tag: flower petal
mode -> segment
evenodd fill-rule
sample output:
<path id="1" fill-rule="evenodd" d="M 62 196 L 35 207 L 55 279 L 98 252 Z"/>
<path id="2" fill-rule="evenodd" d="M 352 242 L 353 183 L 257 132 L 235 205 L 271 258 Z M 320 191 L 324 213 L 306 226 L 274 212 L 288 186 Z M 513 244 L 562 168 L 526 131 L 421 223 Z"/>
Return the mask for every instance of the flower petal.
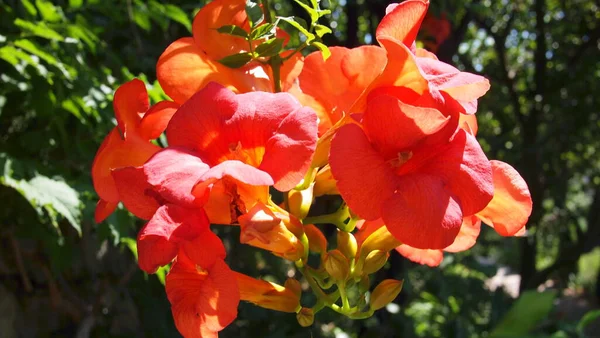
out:
<path id="1" fill-rule="evenodd" d="M 453 243 L 460 229 L 462 222 L 462 216 L 461 207 L 455 196 L 446 188 L 443 180 L 438 177 L 420 174 L 404 175 L 398 180 L 398 190 L 382 204 L 382 218 L 390 232 L 402 243 L 418 249 L 442 249 Z"/>
<path id="2" fill-rule="evenodd" d="M 153 190 L 151 185 L 147 182 L 147 178 L 142 167 L 126 167 L 114 170 L 112 173 L 114 179 L 119 193 L 119 197 L 125 207 L 132 213 L 138 217 L 147 220 L 151 219 L 156 211 L 161 205 L 163 201 L 159 194 Z"/>
<path id="3" fill-rule="evenodd" d="M 386 14 L 379 24 L 376 31 L 376 36 L 378 40 L 382 36 L 386 36 L 391 37 L 401 42 L 405 45 L 409 47 L 414 43 L 422 21 L 428 9 L 429 1 L 421 0 L 410 0 L 397 4 L 390 5 L 386 11 Z"/>
<path id="4" fill-rule="evenodd" d="M 118 168 L 132 166 L 140 166 L 153 155 L 162 148 L 140 138 L 135 134 L 129 135 L 126 140 L 122 139 L 118 128 L 115 127 L 106 137 L 100 147 L 94 159 L 92 166 L 92 176 L 94 187 L 100 198 L 108 202 L 117 203 L 119 200 L 119 196 L 111 171 Z"/>
<path id="5" fill-rule="evenodd" d="M 149 100 L 145 85 L 140 79 L 134 79 L 118 87 L 114 95 L 113 106 L 119 129 L 126 138 L 137 129 L 139 123 L 142 115 L 148 110 L 149 104 Z"/>
<path id="6" fill-rule="evenodd" d="M 412 147 L 426 137 L 435 133 L 443 128 L 449 121 L 449 117 L 445 117 L 439 110 L 431 108 L 419 107 L 404 103 L 400 100 L 394 97 L 387 95 L 378 95 L 369 99 L 366 112 L 363 116 L 363 124 L 366 132 L 369 138 L 374 145 L 386 158 L 390 156 L 397 156 L 398 152 Z"/>
<path id="7" fill-rule="evenodd" d="M 521 233 L 525 226 L 532 210 L 532 202 L 530 193 L 526 183 L 516 170 L 505 162 L 491 160 L 493 174 L 494 192 L 494 196 L 488 205 L 481 211 L 477 215 L 482 221 L 491 226 L 502 236 L 513 236 Z"/>
<path id="8" fill-rule="evenodd" d="M 457 236 L 454 242 L 449 246 L 443 249 L 448 252 L 460 252 L 465 251 L 469 249 L 474 246 L 478 237 L 480 232 L 481 221 L 477 216 L 472 215 L 463 218 L 463 222 L 461 226 L 460 231 Z"/>
<path id="9" fill-rule="evenodd" d="M 491 165 L 480 146 L 474 137 L 460 128 L 451 141 L 445 145 L 433 146 L 424 146 L 414 151 L 412 159 L 400 168 L 400 173 L 411 172 L 422 172 L 442 178 L 448 188 L 460 201 L 463 214 L 472 215 L 482 210 L 491 200 L 493 193 L 493 189 Z"/>
<path id="10" fill-rule="evenodd" d="M 418 264 L 427 265 L 431 267 L 436 267 L 440 265 L 443 259 L 443 250 L 419 249 L 403 244 L 395 249 L 397 252 L 406 258 Z"/>
<path id="11" fill-rule="evenodd" d="M 381 155 L 373 149 L 363 130 L 355 124 L 347 124 L 339 129 L 332 141 L 329 159 L 332 173 L 338 184 L 338 189 L 341 195 L 351 209 L 360 216 L 368 220 L 373 220 L 381 217 L 382 203 L 393 194 L 397 186 L 397 177 Z"/>
<path id="12" fill-rule="evenodd" d="M 100 223 L 113 213 L 118 205 L 118 202 L 108 202 L 104 200 L 100 199 L 97 203 L 95 210 L 94 218 L 96 223 Z"/>
<path id="13" fill-rule="evenodd" d="M 145 175 L 147 176 L 148 182 L 161 197 L 170 202 L 180 204 L 189 207 L 198 207 L 204 204 L 207 200 L 197 199 L 192 193 L 192 189 L 200 177 L 209 170 L 209 166 L 193 153 L 180 147 L 171 146 L 162 150 L 149 159 L 147 163 L 143 166 Z"/>
<path id="14" fill-rule="evenodd" d="M 217 82 L 233 90 L 243 91 L 242 92 L 251 90 L 254 86 L 255 81 L 254 76 L 247 74 L 245 70 L 236 69 L 232 69 L 210 59 L 194 42 L 193 38 L 182 38 L 170 44 L 160 57 L 157 63 L 157 67 L 156 71 L 158 80 L 165 93 L 176 102 L 182 104 L 198 91 L 206 86 L 211 82 Z"/>
<path id="15" fill-rule="evenodd" d="M 205 233 L 210 233 L 208 219 L 203 209 L 189 209 L 173 204 L 168 204 L 160 207 L 152 218 L 140 231 L 137 238 L 138 258 L 138 263 L 141 269 L 149 273 L 154 273 L 158 268 L 171 262 L 175 257 L 179 249 L 179 245 L 184 241 L 193 239 Z"/>
<path id="16" fill-rule="evenodd" d="M 205 172 L 203 174 L 197 181 L 193 188 L 192 193 L 196 196 L 202 196 L 202 192 L 209 188 L 213 183 L 226 177 L 227 176 L 245 184 L 259 186 L 266 186 L 273 185 L 273 180 L 269 174 L 261 170 L 237 160 L 229 160 L 218 164 Z"/>
<path id="17" fill-rule="evenodd" d="M 164 131 L 173 115 L 179 107 L 179 104 L 171 101 L 160 101 L 151 107 L 146 113 L 140 122 L 139 133 L 141 138 L 149 140 L 158 138 Z"/>

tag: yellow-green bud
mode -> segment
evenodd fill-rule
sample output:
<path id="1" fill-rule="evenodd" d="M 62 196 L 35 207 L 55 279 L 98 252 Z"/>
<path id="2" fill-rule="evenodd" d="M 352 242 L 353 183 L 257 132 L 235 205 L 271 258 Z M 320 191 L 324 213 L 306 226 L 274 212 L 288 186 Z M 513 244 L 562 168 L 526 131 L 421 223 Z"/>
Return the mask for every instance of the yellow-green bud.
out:
<path id="1" fill-rule="evenodd" d="M 311 183 L 308 188 L 300 191 L 293 189 L 288 192 L 288 204 L 290 213 L 300 219 L 304 219 L 307 215 L 310 209 L 311 205 L 313 201 L 313 189 L 314 183 Z"/>
<path id="2" fill-rule="evenodd" d="M 288 278 L 284 284 L 285 289 L 289 289 L 300 298 L 301 297 L 302 289 L 299 281 L 293 278 Z"/>
<path id="3" fill-rule="evenodd" d="M 325 255 L 323 260 L 325 268 L 327 272 L 334 280 L 339 281 L 345 281 L 348 277 L 350 268 L 349 263 L 346 257 L 340 251 L 336 249 L 329 252 Z"/>
<path id="4" fill-rule="evenodd" d="M 358 245 L 354 235 L 346 231 L 338 230 L 337 233 L 337 249 L 341 251 L 348 259 L 353 259 L 356 255 Z"/>
<path id="5" fill-rule="evenodd" d="M 395 299 L 401 291 L 403 284 L 403 280 L 386 279 L 381 282 L 373 291 L 370 298 L 370 308 L 375 311 L 384 307 Z"/>
<path id="6" fill-rule="evenodd" d="M 375 272 L 379 270 L 384 266 L 390 254 L 386 251 L 378 250 L 374 250 L 369 253 L 365 259 L 363 270 L 363 274 L 370 274 Z"/>
<path id="7" fill-rule="evenodd" d="M 361 279 L 358 285 L 360 293 L 364 293 L 369 290 L 370 284 L 370 279 L 368 275 L 364 275 Z"/>
<path id="8" fill-rule="evenodd" d="M 307 327 L 312 325 L 314 321 L 314 313 L 312 309 L 310 308 L 305 308 L 303 307 L 297 314 L 297 320 L 299 324 L 303 327 Z"/>

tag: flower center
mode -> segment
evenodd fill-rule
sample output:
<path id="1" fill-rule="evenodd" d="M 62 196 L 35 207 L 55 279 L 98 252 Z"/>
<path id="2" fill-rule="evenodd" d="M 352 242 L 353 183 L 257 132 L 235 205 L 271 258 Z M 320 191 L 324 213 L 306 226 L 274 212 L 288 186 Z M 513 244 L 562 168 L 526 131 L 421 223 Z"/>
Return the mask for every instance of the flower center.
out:
<path id="1" fill-rule="evenodd" d="M 400 167 L 407 162 L 412 158 L 413 154 L 410 150 L 405 152 L 398 152 L 397 157 L 394 158 L 388 161 L 388 162 L 393 169 L 396 169 Z"/>

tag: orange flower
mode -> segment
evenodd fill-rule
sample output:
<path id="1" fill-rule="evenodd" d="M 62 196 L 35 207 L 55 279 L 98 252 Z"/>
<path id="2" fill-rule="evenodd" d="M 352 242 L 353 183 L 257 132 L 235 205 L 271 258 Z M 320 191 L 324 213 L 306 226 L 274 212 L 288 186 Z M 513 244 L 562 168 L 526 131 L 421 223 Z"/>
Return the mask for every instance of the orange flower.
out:
<path id="1" fill-rule="evenodd" d="M 277 284 L 266 281 L 253 278 L 241 273 L 234 272 L 239 288 L 240 296 L 241 300 L 247 301 L 265 308 L 283 312 L 294 313 L 300 308 L 300 299 L 301 291 L 300 286 L 296 280 L 287 280 L 285 287 Z"/>
<path id="2" fill-rule="evenodd" d="M 100 198 L 96 208 L 95 221 L 100 222 L 110 215 L 116 207 L 120 199 L 114 180 L 111 174 L 112 170 L 116 168 L 141 165 L 161 148 L 148 141 L 158 137 L 165 129 L 171 117 L 179 106 L 175 102 L 162 101 L 149 108 L 149 99 L 143 82 L 135 79 L 120 86 L 115 93 L 113 105 L 118 124 L 105 138 L 96 155 L 92 167 L 92 176 L 94 187 Z"/>
<path id="3" fill-rule="evenodd" d="M 175 262 L 166 278 L 165 286 L 176 327 L 185 338 L 196 338 L 218 337 L 218 332 L 231 323 L 237 316 L 237 309 L 240 299 L 236 275 L 225 263 L 221 257 L 213 257 L 212 262 L 208 260 L 200 264 L 180 250 Z M 202 245 L 197 245 L 196 250 L 204 251 Z M 210 252 L 203 252 L 199 255 L 209 256 Z"/>
<path id="4" fill-rule="evenodd" d="M 295 261 L 301 258 L 304 254 L 304 248 L 298 237 L 303 233 L 302 225 L 295 217 L 280 209 L 273 208 L 272 210 L 259 201 L 255 206 L 246 213 L 237 218 L 241 227 L 240 242 L 267 250 L 278 256 L 285 258 L 291 261 Z"/>
<path id="5" fill-rule="evenodd" d="M 224 25 L 236 25 L 249 32 L 249 23 L 245 10 L 246 0 L 215 0 L 204 6 L 195 17 L 192 28 L 193 36 L 182 38 L 172 43 L 163 53 L 160 57 L 157 64 L 157 77 L 166 94 L 179 103 L 183 103 L 199 90 L 203 88 L 211 81 L 216 82 L 236 92 L 265 91 L 272 91 L 273 87 L 270 68 L 257 62 L 252 62 L 238 69 L 229 68 L 216 61 L 227 56 L 243 52 L 248 52 L 249 47 L 247 41 L 240 37 L 221 33 L 216 30 Z M 284 90 L 290 87 L 302 68 L 302 57 L 298 52 L 295 56 L 285 62 L 281 70 L 281 79 Z"/>
<path id="6" fill-rule="evenodd" d="M 173 203 L 192 208 L 204 206 L 212 223 L 225 224 L 236 223 L 238 216 L 243 215 L 259 201 L 266 203 L 268 199 L 268 187 L 272 185 L 280 191 L 287 191 L 299 184 L 310 164 L 316 142 L 316 115 L 311 109 L 301 106 L 290 94 L 257 92 L 237 94 L 213 82 L 197 93 L 175 113 L 167 129 L 168 147 L 152 156 L 142 167 L 116 171 L 114 175 L 122 189 L 123 202 L 132 212 L 141 211 L 147 215 L 164 203 Z"/>

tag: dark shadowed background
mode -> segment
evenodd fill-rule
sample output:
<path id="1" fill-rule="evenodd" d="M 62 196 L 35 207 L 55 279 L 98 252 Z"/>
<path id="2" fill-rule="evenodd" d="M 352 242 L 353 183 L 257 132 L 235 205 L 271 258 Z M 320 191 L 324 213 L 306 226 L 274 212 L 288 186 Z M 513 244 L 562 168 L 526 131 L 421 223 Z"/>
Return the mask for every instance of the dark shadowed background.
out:
<path id="1" fill-rule="evenodd" d="M 447 256 L 439 269 L 416 265 L 395 254 L 376 277 L 405 279 L 404 289 L 396 301 L 368 320 L 352 321 L 325 309 L 318 315 L 313 327 L 301 329 L 293 315 L 264 310 L 248 304 L 241 304 L 238 319 L 221 333 L 221 337 L 600 337 L 599 312 L 600 226 L 600 2 L 590 0 L 433 0 L 420 37 L 426 47 L 436 49 L 439 58 L 464 70 L 484 75 L 493 83 L 490 92 L 478 102 L 479 140 L 488 156 L 513 164 L 528 182 L 535 206 L 525 238 L 503 238 L 485 227 L 476 246 L 468 252 Z M 191 19 L 205 1 L 79 0 L 0 0 L 0 337 L 177 337 L 162 283 L 164 276 L 146 275 L 139 270 L 131 249 L 141 222 L 121 208 L 101 225 L 93 222 L 93 210 L 97 199 L 91 183 L 90 166 L 100 143 L 115 123 L 111 103 L 112 93 L 118 85 L 136 76 L 148 82 L 153 103 L 163 98 L 155 76 L 155 64 L 162 51 L 177 38 L 190 35 Z M 389 1 L 371 0 L 323 0 L 322 6 L 333 11 L 320 22 L 333 28 L 335 34 L 324 37 L 327 44 L 351 47 L 375 42 L 374 31 Z M 236 243 L 237 228 L 216 228 L 229 249 L 228 262 L 235 270 L 281 282 L 294 271 L 290 265 L 267 253 Z M 279 15 L 304 15 L 301 8 L 290 0 L 271 0 Z"/>

